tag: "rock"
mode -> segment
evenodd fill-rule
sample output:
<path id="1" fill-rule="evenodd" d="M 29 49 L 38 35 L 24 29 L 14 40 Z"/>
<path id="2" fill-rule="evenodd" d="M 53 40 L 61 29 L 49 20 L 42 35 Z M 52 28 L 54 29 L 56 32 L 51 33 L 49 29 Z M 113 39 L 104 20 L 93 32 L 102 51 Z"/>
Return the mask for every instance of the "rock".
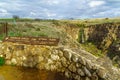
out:
<path id="1" fill-rule="evenodd" d="M 98 76 L 101 78 L 105 78 L 107 74 L 107 71 L 103 68 L 99 68 L 97 71 Z"/>
<path id="2" fill-rule="evenodd" d="M 66 58 L 62 57 L 61 60 L 61 62 L 62 66 L 67 67 L 68 67 L 67 61 Z"/>
<path id="3" fill-rule="evenodd" d="M 52 52 L 53 54 L 58 55 L 58 50 L 53 50 Z"/>
<path id="4" fill-rule="evenodd" d="M 77 62 L 78 60 L 77 54 L 76 56 L 74 53 L 74 56 L 73 54 L 71 58 L 73 62 Z"/>
<path id="5" fill-rule="evenodd" d="M 19 57 L 21 53 L 20 53 L 17 51 L 16 50 L 15 56 L 18 57 Z"/>
<path id="6" fill-rule="evenodd" d="M 54 60 L 59 60 L 59 56 L 57 55 L 55 55 L 51 54 L 51 59 Z"/>
<path id="7" fill-rule="evenodd" d="M 36 68 L 42 70 L 47 69 L 45 70 L 50 70 L 48 64 L 40 63 L 36 65 Z"/>
<path id="8" fill-rule="evenodd" d="M 54 61 L 50 59 L 48 59 L 47 64 L 51 65 L 52 63 L 53 65 Z M 45 62 L 44 63 L 45 65 Z"/>
<path id="9" fill-rule="evenodd" d="M 65 75 L 67 78 L 71 78 L 71 72 L 67 70 L 65 71 Z"/>
<path id="10" fill-rule="evenodd" d="M 85 67 L 84 66 L 84 71 L 87 76 L 90 77 L 91 77 L 91 74 L 89 70 Z"/>
<path id="11" fill-rule="evenodd" d="M 83 66 L 81 64 L 77 63 L 76 62 L 76 66 L 77 68 L 81 68 Z"/>
<path id="12" fill-rule="evenodd" d="M 57 69 L 56 65 L 52 64 L 54 65 L 50 65 L 50 70 L 53 71 L 57 70 Z"/>
<path id="13" fill-rule="evenodd" d="M 88 77 L 86 77 L 85 80 L 90 80 L 90 78 Z"/>
<path id="14" fill-rule="evenodd" d="M 71 58 L 72 54 L 66 50 L 63 52 L 63 54 L 66 59 L 71 61 Z"/>
<path id="15" fill-rule="evenodd" d="M 32 67 L 31 68 L 35 67 L 35 63 L 34 65 L 33 62 L 29 62 L 28 65 L 28 67 Z"/>
<path id="16" fill-rule="evenodd" d="M 27 67 L 29 66 L 25 63 L 24 62 L 22 66 Z"/>
<path id="17" fill-rule="evenodd" d="M 97 77 L 96 73 L 93 73 L 92 77 L 91 75 L 91 80 L 98 80 L 98 75 Z"/>
<path id="18" fill-rule="evenodd" d="M 86 65 L 86 60 L 85 62 L 84 58 L 80 57 L 78 58 L 78 62 L 82 64 L 82 65 Z"/>
<path id="19" fill-rule="evenodd" d="M 32 55 L 30 56 L 31 55 L 27 56 L 27 59 L 25 59 L 29 62 L 33 62 L 34 60 Z"/>
<path id="20" fill-rule="evenodd" d="M 10 60 L 6 60 L 5 64 L 10 65 L 11 65 L 11 61 Z"/>
<path id="21" fill-rule="evenodd" d="M 93 70 L 97 70 L 99 67 L 99 65 L 95 65 L 95 63 L 92 67 Z"/>
<path id="22" fill-rule="evenodd" d="M 14 45 L 14 46 L 16 49 L 17 50 L 24 50 L 24 45 Z"/>
<path id="23" fill-rule="evenodd" d="M 91 68 L 92 70 L 92 65 L 91 61 L 87 60 L 86 63 L 86 68 L 90 70 Z"/>
<path id="24" fill-rule="evenodd" d="M 44 60 L 44 57 L 41 56 L 40 55 L 38 59 L 40 60 L 37 62 L 40 62 Z"/>
<path id="25" fill-rule="evenodd" d="M 56 62 L 55 64 L 57 68 L 58 71 L 61 71 L 62 67 L 63 67 L 61 63 L 62 62 Z"/>
<path id="26" fill-rule="evenodd" d="M 38 55 L 34 55 L 33 58 L 34 62 L 39 63 L 39 56 Z"/>
<path id="27" fill-rule="evenodd" d="M 78 69 L 77 72 L 80 76 L 85 76 L 85 73 L 81 70 L 83 69 Z"/>
<path id="28" fill-rule="evenodd" d="M 45 64 L 45 66 L 44 66 L 46 70 L 51 70 L 50 67 L 50 65 L 49 64 Z M 41 65 L 40 64 L 40 66 L 41 66 Z M 42 64 L 42 66 L 43 66 L 43 65 Z M 41 70 L 41 67 L 40 68 Z"/>
<path id="29" fill-rule="evenodd" d="M 68 68 L 71 72 L 76 72 L 77 69 L 76 69 L 75 65 L 71 63 Z"/>
<path id="30" fill-rule="evenodd" d="M 63 52 L 62 51 L 58 51 L 58 55 L 59 57 L 63 57 Z"/>
<path id="31" fill-rule="evenodd" d="M 6 54 L 5 60 L 6 59 L 11 59 L 12 55 L 12 54 L 8 52 L 4 54 Z"/>
<path id="32" fill-rule="evenodd" d="M 15 58 L 12 58 L 11 63 L 13 64 L 17 64 L 17 62 Z"/>
<path id="33" fill-rule="evenodd" d="M 76 80 L 81 80 L 81 77 L 79 75 L 75 75 L 74 78 Z"/>

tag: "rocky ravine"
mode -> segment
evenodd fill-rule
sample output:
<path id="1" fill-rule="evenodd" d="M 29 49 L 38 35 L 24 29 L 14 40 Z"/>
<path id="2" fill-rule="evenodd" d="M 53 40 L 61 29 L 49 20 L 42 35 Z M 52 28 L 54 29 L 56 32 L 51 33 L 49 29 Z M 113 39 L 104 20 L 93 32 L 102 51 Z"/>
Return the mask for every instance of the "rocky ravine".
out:
<path id="1" fill-rule="evenodd" d="M 6 64 L 11 65 L 21 66 L 30 67 L 35 67 L 39 69 L 43 69 L 48 70 L 62 72 L 67 77 L 74 80 L 120 80 L 120 70 L 116 68 L 112 65 L 112 63 L 108 57 L 104 57 L 98 58 L 82 49 L 78 42 L 75 40 L 78 36 L 79 32 L 79 28 L 77 26 L 74 30 L 74 26 L 73 28 L 72 26 L 70 30 L 68 25 L 67 27 L 64 28 L 54 27 L 59 30 L 61 36 L 59 37 L 60 39 L 60 44 L 57 46 L 50 46 L 32 45 L 19 44 L 7 42 L 1 42 L 0 45 L 0 55 L 2 55 L 5 57 L 6 63 Z M 116 47 L 116 44 L 113 44 L 113 40 L 115 41 L 118 39 L 120 39 L 119 32 L 120 28 L 119 25 L 109 24 L 100 24 L 102 25 L 97 25 L 89 27 L 84 29 L 86 40 L 87 40 L 100 43 L 97 43 L 98 47 L 104 49 L 104 50 L 109 49 L 109 47 L 118 53 L 119 53 L 119 47 L 120 46 Z M 72 34 L 74 31 L 74 35 Z M 117 43 L 118 44 L 119 40 Z"/>
<path id="2" fill-rule="evenodd" d="M 106 54 L 113 62 L 114 63 L 118 65 L 117 67 L 120 67 L 120 23 L 103 23 L 105 24 L 100 24 L 88 26 L 87 28 L 84 28 L 84 32 L 86 41 L 91 42 L 92 42 L 100 49 L 104 52 L 106 53 Z"/>
<path id="3" fill-rule="evenodd" d="M 111 66 L 109 70 L 105 67 L 101 65 L 100 64 L 99 60 L 97 61 L 98 58 L 85 51 L 81 49 L 75 48 L 77 49 L 72 48 L 68 48 L 57 46 L 46 46 L 30 45 L 18 44 L 6 42 L 0 44 L 0 54 L 4 56 L 6 60 L 6 64 L 11 65 L 11 64 L 13 65 L 29 67 L 35 67 L 39 69 L 43 69 L 48 70 L 61 72 L 65 74 L 65 76 L 71 79 L 78 80 L 120 80 L 118 72 L 120 71 L 112 66 Z"/>

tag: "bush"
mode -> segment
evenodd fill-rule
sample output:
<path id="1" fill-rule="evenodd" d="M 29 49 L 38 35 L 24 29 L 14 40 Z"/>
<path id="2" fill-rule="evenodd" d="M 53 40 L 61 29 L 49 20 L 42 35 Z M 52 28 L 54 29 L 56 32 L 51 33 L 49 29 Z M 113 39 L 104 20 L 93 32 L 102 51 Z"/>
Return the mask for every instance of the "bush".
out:
<path id="1" fill-rule="evenodd" d="M 0 57 L 0 66 L 1 66 L 5 64 L 5 59 L 2 57 Z"/>
<path id="2" fill-rule="evenodd" d="M 15 15 L 13 15 L 13 19 L 19 19 L 19 16 Z"/>

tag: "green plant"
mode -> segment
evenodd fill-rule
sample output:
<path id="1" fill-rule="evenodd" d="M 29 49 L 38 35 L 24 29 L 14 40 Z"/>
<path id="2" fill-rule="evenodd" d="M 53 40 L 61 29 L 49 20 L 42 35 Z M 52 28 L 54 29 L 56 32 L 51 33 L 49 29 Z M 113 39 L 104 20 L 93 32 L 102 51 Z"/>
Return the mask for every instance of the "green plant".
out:
<path id="1" fill-rule="evenodd" d="M 5 60 L 4 57 L 0 57 L 0 66 L 4 65 L 5 64 Z"/>
<path id="2" fill-rule="evenodd" d="M 3 40 L 5 38 L 5 34 L 1 34 L 0 36 L 0 40 Z"/>
<path id="3" fill-rule="evenodd" d="M 8 36 L 22 36 L 22 33 L 20 32 L 12 32 L 12 31 L 8 33 Z"/>
<path id="4" fill-rule="evenodd" d="M 103 55 L 102 52 L 102 50 L 99 50 L 96 45 L 92 44 L 94 43 L 87 42 L 83 44 L 80 45 L 85 49 L 85 50 L 98 57 Z"/>
<path id="5" fill-rule="evenodd" d="M 43 33 L 39 33 L 41 34 L 38 34 L 38 36 L 45 37 L 47 37 L 47 35 Z"/>
<path id="6" fill-rule="evenodd" d="M 85 43 L 85 39 L 84 28 L 80 28 L 78 38 L 78 42 L 81 43 Z"/>

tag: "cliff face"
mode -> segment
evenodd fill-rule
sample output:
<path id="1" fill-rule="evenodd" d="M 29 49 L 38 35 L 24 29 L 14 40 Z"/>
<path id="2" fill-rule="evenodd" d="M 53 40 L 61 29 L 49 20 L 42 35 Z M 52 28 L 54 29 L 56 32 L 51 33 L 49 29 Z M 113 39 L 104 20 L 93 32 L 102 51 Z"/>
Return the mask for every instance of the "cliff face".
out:
<path id="1" fill-rule="evenodd" d="M 60 30 L 65 33 L 67 33 L 67 35 L 68 35 L 74 39 L 76 39 L 74 40 L 78 39 L 78 35 L 79 33 L 80 27 L 74 24 L 66 23 L 63 24 L 58 26 L 57 24 L 57 26 L 55 25 L 54 27 Z"/>
<path id="2" fill-rule="evenodd" d="M 113 42 L 113 41 L 117 41 L 115 40 L 120 39 L 120 32 L 119 34 L 120 23 L 106 23 L 104 24 L 100 24 L 88 26 L 89 27 L 85 28 L 86 40 L 92 42 L 94 42 L 98 47 L 99 48 L 104 50 L 108 49 Z"/>
<path id="3" fill-rule="evenodd" d="M 120 23 L 103 23 L 105 24 L 100 24 L 88 26 L 87 28 L 84 28 L 85 40 L 89 42 L 91 42 L 96 45 L 98 49 L 100 49 L 104 52 L 110 57 L 113 62 L 118 62 L 116 63 L 120 65 L 120 60 L 119 62 L 120 58 Z"/>

